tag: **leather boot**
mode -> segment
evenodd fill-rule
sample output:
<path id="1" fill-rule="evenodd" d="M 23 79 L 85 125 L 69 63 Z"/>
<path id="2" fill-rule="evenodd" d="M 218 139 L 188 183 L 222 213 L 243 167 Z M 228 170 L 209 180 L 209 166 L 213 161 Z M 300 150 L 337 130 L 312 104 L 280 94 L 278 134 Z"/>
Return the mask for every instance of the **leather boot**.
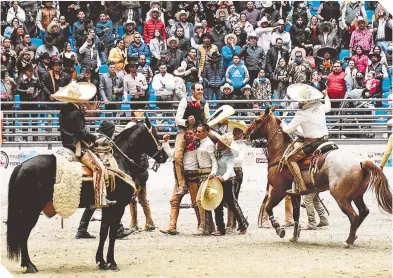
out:
<path id="1" fill-rule="evenodd" d="M 139 230 L 139 229 L 137 221 L 137 206 L 136 202 L 131 202 L 129 205 L 130 209 L 131 221 L 130 228 L 132 229 Z"/>
<path id="2" fill-rule="evenodd" d="M 292 174 L 294 178 L 296 185 L 295 191 L 289 190 L 287 190 L 287 193 L 292 194 L 300 194 L 300 192 L 302 192 L 307 191 L 307 188 L 304 181 L 302 177 L 300 168 L 297 162 L 287 162 L 288 168 Z"/>
<path id="3" fill-rule="evenodd" d="M 199 208 L 198 207 L 194 207 L 195 215 L 196 213 L 197 223 L 197 227 L 199 227 L 200 223 L 200 217 Z"/>
<path id="4" fill-rule="evenodd" d="M 234 216 L 233 212 L 229 209 L 226 211 L 228 212 L 227 217 L 227 222 L 226 233 L 231 233 L 233 232 L 234 224 Z"/>
<path id="5" fill-rule="evenodd" d="M 151 211 L 150 209 L 150 205 L 147 203 L 142 206 L 146 219 L 145 230 L 148 231 L 152 231 L 156 228 L 152 219 Z"/>
<path id="6" fill-rule="evenodd" d="M 205 211 L 202 207 L 198 207 L 200 216 L 200 224 L 197 229 L 194 235 L 199 236 L 201 236 L 205 234 L 206 215 Z"/>
<path id="7" fill-rule="evenodd" d="M 206 217 L 207 223 L 206 221 L 206 226 L 205 230 L 206 230 L 208 234 L 212 234 L 216 232 L 216 229 L 212 214 L 212 212 L 211 211 L 207 211 L 206 214 L 207 214 Z"/>
<path id="8" fill-rule="evenodd" d="M 178 230 L 177 229 L 177 221 L 179 214 L 179 207 L 173 206 L 171 206 L 170 218 L 169 229 L 169 230 L 174 231 Z"/>

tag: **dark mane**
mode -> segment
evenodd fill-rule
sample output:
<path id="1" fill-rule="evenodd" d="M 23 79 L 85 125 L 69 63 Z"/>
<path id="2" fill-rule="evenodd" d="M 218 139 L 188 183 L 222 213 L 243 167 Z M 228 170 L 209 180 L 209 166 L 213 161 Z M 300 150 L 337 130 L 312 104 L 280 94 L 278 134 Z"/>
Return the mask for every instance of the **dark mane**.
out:
<path id="1" fill-rule="evenodd" d="M 139 124 L 137 122 L 136 124 L 129 128 L 125 129 L 119 133 L 119 134 L 115 136 L 113 140 L 116 144 L 120 141 L 127 141 L 127 140 L 136 129 L 139 128 Z"/>

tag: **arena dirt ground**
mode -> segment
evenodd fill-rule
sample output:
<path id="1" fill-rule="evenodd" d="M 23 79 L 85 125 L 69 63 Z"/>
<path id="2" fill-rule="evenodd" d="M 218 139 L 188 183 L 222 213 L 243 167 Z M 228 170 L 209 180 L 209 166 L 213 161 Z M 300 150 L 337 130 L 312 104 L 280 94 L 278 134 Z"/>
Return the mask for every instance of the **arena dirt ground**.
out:
<path id="1" fill-rule="evenodd" d="M 249 231 L 245 236 L 231 235 L 220 237 L 196 237 L 192 235 L 196 225 L 196 219 L 192 209 L 181 209 L 178 225 L 179 236 L 162 235 L 159 231 L 138 233 L 116 243 L 116 259 L 121 272 L 109 272 L 98 270 L 95 264 L 95 254 L 99 240 L 75 240 L 74 236 L 83 210 L 79 209 L 73 216 L 65 221 L 65 228 L 61 229 L 59 217 L 48 219 L 42 215 L 30 238 L 29 245 L 31 258 L 40 271 L 35 277 L 392 277 L 392 217 L 379 211 L 374 195 L 368 192 L 365 199 L 371 212 L 358 232 L 358 238 L 353 249 L 345 249 L 342 242 L 347 238 L 349 231 L 349 222 L 329 193 L 325 192 L 321 196 L 330 212 L 330 226 L 314 231 L 301 231 L 300 243 L 295 244 L 288 241 L 293 228 L 287 229 L 287 235 L 281 240 L 272 229 L 259 229 L 256 224 L 259 208 L 265 192 L 266 169 L 261 170 L 263 166 L 245 168 L 245 179 L 240 196 L 240 204 L 250 223 Z M 170 163 L 161 167 L 157 173 L 152 173 L 148 183 L 149 197 L 155 223 L 161 228 L 166 228 L 169 218 L 169 201 L 173 186 L 173 180 Z M 1 221 L 2 238 L 1 263 L 15 276 L 20 276 L 23 272 L 18 263 L 6 259 L 5 242 L 6 225 Z M 6 217 L 7 182 L 2 184 L 1 211 L 3 221 Z M 275 210 L 276 218 L 283 224 L 284 208 L 282 203 Z M 91 233 L 98 236 L 100 222 L 91 222 L 89 229 Z M 143 211 L 138 207 L 139 224 L 144 223 Z M 131 218 L 127 209 L 123 221 L 127 226 Z M 301 222 L 306 223 L 306 211 L 302 209 Z M 183 202 L 190 202 L 187 196 Z"/>

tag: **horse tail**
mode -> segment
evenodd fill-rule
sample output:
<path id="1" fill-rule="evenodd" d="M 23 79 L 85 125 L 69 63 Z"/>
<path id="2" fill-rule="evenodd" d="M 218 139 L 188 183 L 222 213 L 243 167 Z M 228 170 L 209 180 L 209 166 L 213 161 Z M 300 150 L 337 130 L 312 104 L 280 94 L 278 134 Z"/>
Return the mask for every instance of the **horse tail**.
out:
<path id="1" fill-rule="evenodd" d="M 362 162 L 361 165 L 365 177 L 364 182 L 364 186 L 367 188 L 371 188 L 374 192 L 376 196 L 379 207 L 383 209 L 386 213 L 392 214 L 392 193 L 390 188 L 386 177 L 382 170 L 371 161 L 367 160 Z"/>
<path id="2" fill-rule="evenodd" d="M 18 185 L 17 180 L 18 175 L 22 165 L 16 166 L 11 175 L 9 183 L 8 202 L 8 207 L 7 230 L 7 257 L 12 260 L 18 260 L 20 255 L 21 246 L 20 221 L 23 221 L 21 214 L 21 202 L 18 197 L 21 196 Z"/>

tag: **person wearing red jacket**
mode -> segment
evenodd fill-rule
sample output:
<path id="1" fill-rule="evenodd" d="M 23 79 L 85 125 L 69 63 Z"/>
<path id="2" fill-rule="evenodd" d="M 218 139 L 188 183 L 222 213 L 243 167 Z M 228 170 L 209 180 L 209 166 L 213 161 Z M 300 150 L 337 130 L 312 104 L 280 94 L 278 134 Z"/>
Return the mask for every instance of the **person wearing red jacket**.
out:
<path id="1" fill-rule="evenodd" d="M 154 8 L 150 10 L 150 18 L 145 24 L 143 30 L 144 40 L 145 44 L 149 45 L 150 40 L 152 40 L 154 36 L 154 30 L 158 29 L 162 35 L 163 42 L 164 41 L 166 41 L 166 35 L 165 26 L 163 22 L 159 19 L 160 17 L 161 11 L 156 8 Z"/>
<path id="2" fill-rule="evenodd" d="M 332 71 L 328 76 L 328 80 L 327 93 L 330 99 L 341 99 L 345 98 L 346 92 L 351 91 L 351 86 L 349 82 L 345 80 L 345 72 L 342 71 L 342 66 L 340 61 L 335 61 L 333 65 Z M 332 108 L 339 108 L 340 106 L 340 102 L 332 102 L 331 105 Z"/>
<path id="3" fill-rule="evenodd" d="M 375 94 L 376 93 L 379 86 L 380 82 L 381 81 L 376 78 L 375 79 L 375 74 L 371 72 L 368 72 L 364 81 L 364 85 L 366 89 L 367 89 L 369 94 L 366 93 L 366 97 L 369 97 Z"/>

